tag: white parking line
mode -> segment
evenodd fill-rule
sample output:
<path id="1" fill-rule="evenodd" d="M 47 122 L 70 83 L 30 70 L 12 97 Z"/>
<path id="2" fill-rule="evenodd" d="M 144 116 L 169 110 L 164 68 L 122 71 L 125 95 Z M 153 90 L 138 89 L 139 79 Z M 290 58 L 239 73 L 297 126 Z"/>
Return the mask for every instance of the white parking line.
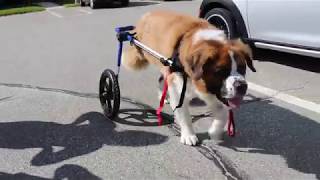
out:
<path id="1" fill-rule="evenodd" d="M 79 9 L 77 10 L 83 13 L 89 14 L 93 14 L 91 13 L 93 12 L 89 11 L 83 9 Z"/>
<path id="2" fill-rule="evenodd" d="M 285 102 L 291 104 L 295 105 L 308 110 L 315 112 L 320 114 L 320 104 L 315 103 L 310 101 L 305 100 L 291 95 L 265 87 L 249 82 L 248 81 L 248 85 L 249 89 L 257 92 Z"/>
<path id="3" fill-rule="evenodd" d="M 54 16 L 59 18 L 63 18 L 63 16 L 57 13 L 50 10 L 46 10 L 48 13 Z"/>
<path id="4" fill-rule="evenodd" d="M 48 10 L 61 9 L 65 7 L 63 6 L 57 6 L 53 7 L 49 7 L 45 9 Z"/>

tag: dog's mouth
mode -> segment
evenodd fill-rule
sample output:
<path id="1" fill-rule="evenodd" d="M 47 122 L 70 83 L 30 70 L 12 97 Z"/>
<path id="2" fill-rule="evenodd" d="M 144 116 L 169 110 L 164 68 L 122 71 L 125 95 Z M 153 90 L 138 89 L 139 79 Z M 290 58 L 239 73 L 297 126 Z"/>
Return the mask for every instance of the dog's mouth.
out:
<path id="1" fill-rule="evenodd" d="M 216 97 L 227 106 L 228 106 L 233 109 L 234 108 L 239 108 L 241 103 L 243 99 L 243 96 L 238 96 L 231 98 L 224 98 L 220 96 L 222 95 L 218 94 L 217 93 Z"/>
<path id="2" fill-rule="evenodd" d="M 233 97 L 235 98 L 227 99 L 226 98 L 228 106 L 232 108 L 239 108 L 242 100 L 244 98 L 242 97 Z"/>

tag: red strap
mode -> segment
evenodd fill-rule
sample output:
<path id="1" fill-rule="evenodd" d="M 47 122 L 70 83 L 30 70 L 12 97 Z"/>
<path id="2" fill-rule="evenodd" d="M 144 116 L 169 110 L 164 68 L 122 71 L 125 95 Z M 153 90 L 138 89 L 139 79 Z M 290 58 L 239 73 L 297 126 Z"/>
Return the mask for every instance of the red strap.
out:
<path id="1" fill-rule="evenodd" d="M 229 112 L 229 116 L 228 127 L 228 134 L 230 137 L 234 137 L 235 135 L 235 126 L 233 112 L 230 108 Z"/>
<path id="2" fill-rule="evenodd" d="M 161 126 L 163 122 L 163 120 L 161 114 L 164 104 L 165 99 L 167 94 L 168 86 L 167 80 L 165 79 L 164 78 L 164 83 L 162 95 L 160 102 L 160 104 L 158 108 L 156 113 L 157 115 L 158 121 L 158 125 Z"/>

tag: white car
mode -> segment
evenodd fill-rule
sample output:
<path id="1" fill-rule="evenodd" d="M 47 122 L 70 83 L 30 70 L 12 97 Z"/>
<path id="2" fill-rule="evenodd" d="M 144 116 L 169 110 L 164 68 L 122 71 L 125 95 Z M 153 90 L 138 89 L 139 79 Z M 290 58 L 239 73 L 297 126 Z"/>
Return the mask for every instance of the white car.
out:
<path id="1" fill-rule="evenodd" d="M 205 19 L 225 31 L 227 37 L 232 38 L 240 37 L 246 42 L 253 44 L 259 48 L 269 49 L 308 56 L 320 58 L 320 0 L 203 0 L 200 9 L 199 16 Z"/>

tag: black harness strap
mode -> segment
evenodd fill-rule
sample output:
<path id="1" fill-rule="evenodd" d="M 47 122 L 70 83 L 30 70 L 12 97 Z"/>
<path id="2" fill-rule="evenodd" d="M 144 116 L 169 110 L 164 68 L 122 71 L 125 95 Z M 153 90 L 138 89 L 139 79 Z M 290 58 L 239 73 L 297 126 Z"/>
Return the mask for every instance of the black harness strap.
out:
<path id="1" fill-rule="evenodd" d="M 182 65 L 179 58 L 179 44 L 178 44 L 173 53 L 172 59 L 173 63 L 171 67 L 170 68 L 171 72 L 178 72 L 182 73 L 183 79 L 183 85 L 180 97 L 179 103 L 175 108 L 173 111 L 175 111 L 177 109 L 182 107 L 184 100 L 186 91 L 187 81 L 187 74 L 186 74 Z"/>
<path id="2" fill-rule="evenodd" d="M 185 96 L 186 90 L 187 80 L 187 76 L 185 72 L 183 72 L 183 85 L 180 97 L 179 103 L 175 108 L 173 111 L 174 111 L 178 108 L 181 108 L 183 104 Z"/>

